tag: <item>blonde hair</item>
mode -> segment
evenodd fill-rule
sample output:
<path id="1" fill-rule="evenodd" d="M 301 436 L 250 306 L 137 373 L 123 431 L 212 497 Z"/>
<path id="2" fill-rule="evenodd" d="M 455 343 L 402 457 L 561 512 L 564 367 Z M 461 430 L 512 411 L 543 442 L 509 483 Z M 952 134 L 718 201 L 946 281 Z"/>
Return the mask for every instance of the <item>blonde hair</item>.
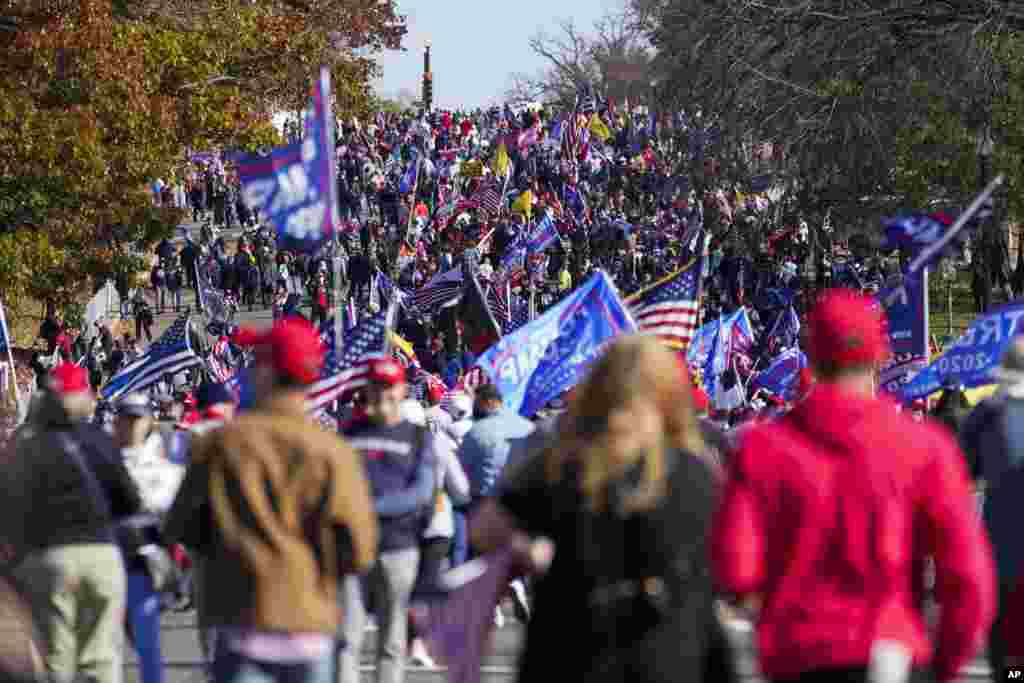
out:
<path id="1" fill-rule="evenodd" d="M 558 436 L 544 453 L 546 476 L 549 483 L 559 482 L 564 475 L 566 461 L 574 460 L 580 464 L 580 489 L 591 509 L 599 510 L 605 508 L 607 486 L 645 455 L 640 490 L 626 505 L 633 509 L 649 509 L 658 502 L 667 490 L 666 451 L 676 449 L 698 456 L 703 455 L 705 447 L 692 407 L 692 385 L 680 358 L 653 337 L 634 335 L 616 341 L 596 364 L 589 376 L 577 390 L 559 424 Z M 610 438 L 607 430 L 608 418 L 615 411 L 638 399 L 649 401 L 662 418 L 664 426 L 660 447 L 649 452 L 621 447 Z"/>

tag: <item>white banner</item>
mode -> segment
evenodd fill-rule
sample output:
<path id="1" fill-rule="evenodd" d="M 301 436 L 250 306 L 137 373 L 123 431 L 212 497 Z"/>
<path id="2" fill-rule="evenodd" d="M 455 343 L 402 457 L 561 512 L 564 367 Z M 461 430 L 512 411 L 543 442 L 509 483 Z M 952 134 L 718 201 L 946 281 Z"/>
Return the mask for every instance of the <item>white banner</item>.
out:
<path id="1" fill-rule="evenodd" d="M 111 281 L 107 281 L 86 306 L 84 332 L 88 341 L 96 334 L 94 323 L 101 320 L 109 321 L 119 317 L 121 308 L 120 298 Z"/>

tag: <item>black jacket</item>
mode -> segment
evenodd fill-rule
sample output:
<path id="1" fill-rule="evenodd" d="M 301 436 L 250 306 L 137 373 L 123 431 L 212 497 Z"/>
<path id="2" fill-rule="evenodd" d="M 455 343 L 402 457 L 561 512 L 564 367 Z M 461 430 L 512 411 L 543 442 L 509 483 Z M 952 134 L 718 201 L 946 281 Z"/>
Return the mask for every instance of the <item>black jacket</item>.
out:
<path id="1" fill-rule="evenodd" d="M 13 457 L 2 469 L 2 480 L 5 496 L 5 512 L 0 527 L 6 540 L 21 552 L 67 545 L 114 542 L 112 521 L 143 512 L 141 498 L 110 437 L 98 427 L 70 420 L 55 395 L 48 393 L 41 396 L 33 413 L 15 435 Z M 93 474 L 91 481 L 83 469 L 84 464 Z"/>

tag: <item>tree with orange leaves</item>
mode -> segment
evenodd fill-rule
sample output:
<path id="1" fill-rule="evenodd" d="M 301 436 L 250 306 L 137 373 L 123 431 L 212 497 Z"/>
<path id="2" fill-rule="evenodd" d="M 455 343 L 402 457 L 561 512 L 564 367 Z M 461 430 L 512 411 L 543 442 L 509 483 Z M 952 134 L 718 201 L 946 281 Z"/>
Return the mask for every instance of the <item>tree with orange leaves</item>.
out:
<path id="1" fill-rule="evenodd" d="M 147 248 L 170 232 L 182 217 L 176 209 L 153 207 L 149 187 L 156 178 L 170 179 L 181 172 L 186 150 L 225 147 L 251 149 L 280 141 L 269 120 L 273 111 L 302 108 L 308 95 L 309 80 L 321 62 L 331 65 L 339 117 L 366 114 L 372 101 L 368 83 L 376 74 L 374 61 L 357 53 L 397 47 L 406 29 L 391 0 L 11 0 L 0 28 L 0 300 L 17 314 L 27 300 L 51 300 L 59 304 L 77 300 L 115 272 L 133 272 L 142 267 L 129 245 Z"/>

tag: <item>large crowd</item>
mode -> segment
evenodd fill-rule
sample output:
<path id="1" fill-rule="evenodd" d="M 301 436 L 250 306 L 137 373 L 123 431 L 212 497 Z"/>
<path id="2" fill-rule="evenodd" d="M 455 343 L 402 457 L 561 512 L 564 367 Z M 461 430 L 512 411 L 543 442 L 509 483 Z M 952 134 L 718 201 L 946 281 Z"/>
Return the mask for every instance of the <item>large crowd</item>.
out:
<path id="1" fill-rule="evenodd" d="M 384 683 L 403 681 L 407 662 L 432 667 L 441 653 L 428 621 L 410 618 L 415 603 L 441 610 L 448 572 L 473 561 L 508 562 L 499 596 L 470 627 L 482 632 L 513 615 L 528 626 L 519 680 L 724 681 L 739 679 L 723 621 L 744 613 L 756 621 L 759 668 L 772 681 L 950 681 L 984 646 L 996 676 L 1024 655 L 1019 619 L 1024 558 L 1012 536 L 1022 497 L 1024 344 L 1013 345 L 1003 363 L 1001 392 L 971 411 L 958 387 L 948 387 L 934 420 L 878 394 L 878 368 L 890 355 L 883 314 L 870 298 L 899 261 L 831 251 L 829 276 L 819 280 L 804 226 L 773 204 L 771 192 L 693 191 L 675 172 L 684 161 L 715 165 L 702 148 L 676 149 L 662 128 L 689 125 L 583 97 L 568 118 L 530 109 L 390 117 L 340 127 L 338 191 L 342 229 L 314 253 L 282 250 L 220 157 L 192 159 L 179 182 L 155 185 L 156 201 L 190 206 L 198 226 L 158 245 L 149 274 L 117 278 L 122 317 L 136 320 L 135 335 L 114 336 L 104 319 L 78 336 L 48 310 L 34 364 L 39 390 L 28 417 L 7 444 L 5 542 L 19 553 L 12 575 L 33 606 L 49 680 L 120 681 L 124 631 L 139 654 L 143 683 L 161 683 L 160 610 L 195 608 L 211 681 L 357 681 L 366 621 L 378 624 L 376 677 Z M 680 350 L 642 333 L 615 341 L 580 384 L 528 417 L 507 409 L 499 388 L 472 375 L 488 340 L 458 300 L 476 280 L 500 335 L 515 332 L 601 269 L 627 297 L 700 260 L 699 318 L 708 321 L 746 309 L 750 324 L 734 363 L 713 381 Z M 306 400 L 331 352 L 333 314 L 347 331 L 391 304 L 398 310 L 393 351 L 366 361 L 362 386 L 339 395 L 314 422 Z M 96 403 L 93 398 L 142 356 L 161 312 L 191 308 L 206 324 L 188 332 L 205 363 Z M 762 390 L 732 401 L 724 387 L 755 387 L 759 368 L 801 343 L 810 364 L 785 391 Z M 237 311 L 270 308 L 274 324 L 261 331 L 238 325 Z M 556 232 L 539 250 L 523 245 L 545 220 Z M 799 332 L 784 342 L 776 323 L 791 310 Z"/>

